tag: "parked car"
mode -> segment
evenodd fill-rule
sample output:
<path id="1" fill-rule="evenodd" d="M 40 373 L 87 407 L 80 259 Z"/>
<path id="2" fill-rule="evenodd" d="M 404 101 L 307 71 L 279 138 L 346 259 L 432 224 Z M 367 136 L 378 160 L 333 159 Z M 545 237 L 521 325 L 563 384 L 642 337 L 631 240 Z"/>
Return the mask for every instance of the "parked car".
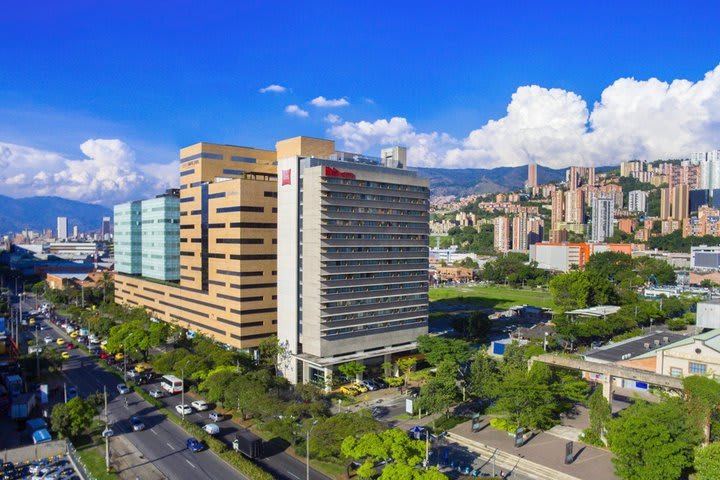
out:
<path id="1" fill-rule="evenodd" d="M 361 383 L 357 383 L 353 386 L 358 390 L 359 393 L 365 393 L 368 391 L 368 387 L 367 387 Z"/>
<path id="2" fill-rule="evenodd" d="M 367 388 L 370 391 L 374 391 L 378 389 L 378 387 L 371 380 L 367 379 L 360 381 L 360 384 Z"/>
<path id="3" fill-rule="evenodd" d="M 114 357 L 116 361 L 118 361 L 123 360 L 124 356 L 124 354 L 122 353 L 116 353 Z"/>
<path id="4" fill-rule="evenodd" d="M 75 343 L 69 342 L 66 347 L 68 351 L 69 350 L 72 350 L 78 347 L 74 344 Z"/>
<path id="5" fill-rule="evenodd" d="M 133 431 L 141 431 L 145 429 L 145 425 L 139 417 L 134 416 L 130 418 L 130 423 Z"/>
<path id="6" fill-rule="evenodd" d="M 158 389 L 152 389 L 149 391 L 149 395 L 154 398 L 161 398 L 165 396 L 164 392 L 162 390 Z"/>
<path id="7" fill-rule="evenodd" d="M 191 402 L 191 406 L 196 410 L 199 411 L 203 411 L 208 410 L 210 405 L 205 401 L 203 400 L 198 400 Z"/>
<path id="8" fill-rule="evenodd" d="M 61 357 L 63 360 L 67 360 L 71 358 L 69 353 L 66 351 L 65 351 L 61 353 Z"/>
<path id="9" fill-rule="evenodd" d="M 185 404 L 180 404 L 175 406 L 176 411 L 180 414 L 183 415 L 187 415 L 192 413 L 192 409 L 189 405 Z"/>
<path id="10" fill-rule="evenodd" d="M 106 352 L 101 352 L 99 355 L 100 358 L 103 359 L 107 359 L 111 356 Z"/>
<path id="11" fill-rule="evenodd" d="M 223 420 L 224 419 L 224 415 L 221 413 L 215 411 L 211 411 L 209 414 L 209 418 L 214 422 L 218 422 Z"/>
<path id="12" fill-rule="evenodd" d="M 379 378 L 373 378 L 372 380 L 376 385 L 379 389 L 387 388 L 388 385 L 387 384 L 383 379 Z"/>
<path id="13" fill-rule="evenodd" d="M 59 345 L 64 345 L 65 343 L 64 339 L 60 338 L 57 338 L 56 340 L 56 344 Z"/>
<path id="14" fill-rule="evenodd" d="M 78 391 L 75 387 L 71 386 L 70 386 L 66 388 L 67 397 L 68 401 L 77 396 L 78 396 Z"/>
<path id="15" fill-rule="evenodd" d="M 218 425 L 214 423 L 211 423 L 207 424 L 202 427 L 205 432 L 210 435 L 216 435 L 218 434 L 220 430 Z"/>
<path id="16" fill-rule="evenodd" d="M 348 395 L 357 395 L 360 393 L 358 389 L 353 385 L 345 385 L 340 388 L 340 392 L 343 394 Z"/>
<path id="17" fill-rule="evenodd" d="M 199 452 L 203 450 L 204 446 L 202 442 L 197 439 L 193 437 L 186 439 L 186 445 L 189 450 L 193 452 Z"/>
<path id="18" fill-rule="evenodd" d="M 117 385 L 117 389 L 120 394 L 128 394 L 130 393 L 130 389 L 129 388 L 126 384 L 122 383 Z"/>
<path id="19" fill-rule="evenodd" d="M 49 344 L 52 343 L 53 339 L 51 336 L 45 336 L 44 339 L 45 344 Z"/>

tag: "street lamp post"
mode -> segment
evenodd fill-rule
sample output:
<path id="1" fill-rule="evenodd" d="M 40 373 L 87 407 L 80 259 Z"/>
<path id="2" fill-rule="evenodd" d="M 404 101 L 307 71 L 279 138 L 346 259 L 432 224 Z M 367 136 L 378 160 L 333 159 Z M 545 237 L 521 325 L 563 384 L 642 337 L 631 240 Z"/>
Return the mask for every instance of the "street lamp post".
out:
<path id="1" fill-rule="evenodd" d="M 184 392 L 185 388 L 184 387 L 184 369 L 187 364 L 190 360 L 190 359 L 185 362 L 181 368 L 181 384 L 182 382 L 181 391 L 181 414 L 183 421 L 185 418 L 185 413 Z"/>
<path id="2" fill-rule="evenodd" d="M 315 426 L 317 425 L 318 421 L 314 420 L 311 425 L 306 431 L 306 480 L 310 480 L 310 435 Z"/>

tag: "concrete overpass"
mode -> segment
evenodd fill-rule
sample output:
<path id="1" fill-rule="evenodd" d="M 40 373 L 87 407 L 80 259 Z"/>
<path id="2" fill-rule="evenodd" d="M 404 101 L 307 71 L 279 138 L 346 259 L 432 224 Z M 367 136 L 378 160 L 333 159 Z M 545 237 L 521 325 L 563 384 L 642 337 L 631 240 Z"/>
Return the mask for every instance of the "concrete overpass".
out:
<path id="1" fill-rule="evenodd" d="M 575 358 L 564 356 L 548 354 L 544 354 L 531 358 L 530 365 L 534 362 L 539 362 L 554 366 L 603 375 L 603 394 L 608 401 L 612 403 L 613 391 L 613 379 L 618 378 L 638 381 L 652 385 L 678 391 L 683 391 L 683 383 L 681 378 L 668 376 L 615 364 L 607 363 L 597 363 Z"/>

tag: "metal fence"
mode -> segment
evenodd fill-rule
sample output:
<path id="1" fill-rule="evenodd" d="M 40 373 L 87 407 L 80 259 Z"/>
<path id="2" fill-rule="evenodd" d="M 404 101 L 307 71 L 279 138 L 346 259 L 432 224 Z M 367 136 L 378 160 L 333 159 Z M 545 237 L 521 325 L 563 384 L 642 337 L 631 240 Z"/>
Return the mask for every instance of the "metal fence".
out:
<path id="1" fill-rule="evenodd" d="M 82 460 L 79 455 L 77 451 L 70 441 L 67 441 L 66 444 L 68 457 L 78 473 L 80 477 L 84 480 L 96 480 L 96 478 L 90 473 Z"/>

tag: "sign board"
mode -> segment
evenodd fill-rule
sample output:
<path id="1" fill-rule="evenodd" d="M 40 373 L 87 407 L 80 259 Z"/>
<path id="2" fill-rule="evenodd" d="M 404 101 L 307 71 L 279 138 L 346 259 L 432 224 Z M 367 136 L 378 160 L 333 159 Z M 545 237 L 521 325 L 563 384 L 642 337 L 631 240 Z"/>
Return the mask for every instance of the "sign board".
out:
<path id="1" fill-rule="evenodd" d="M 40 387 L 40 398 L 41 404 L 46 404 L 50 401 L 48 400 L 49 394 L 49 388 L 48 384 L 41 384 Z"/>
<path id="2" fill-rule="evenodd" d="M 515 434 L 515 447 L 518 448 L 523 446 L 524 442 L 524 437 L 523 432 L 524 434 L 524 428 L 522 427 L 518 427 Z"/>
<path id="3" fill-rule="evenodd" d="M 351 179 L 356 179 L 355 174 L 351 172 L 345 172 L 333 167 L 325 166 L 324 169 L 324 175 L 327 176 L 337 177 Z"/>
<path id="4" fill-rule="evenodd" d="M 565 457 L 564 462 L 567 466 L 568 465 L 572 463 L 574 459 L 573 450 L 573 443 L 574 442 L 570 441 L 566 443 L 565 448 Z"/>
<path id="5" fill-rule="evenodd" d="M 407 398 L 405 404 L 405 412 L 411 415 L 415 414 L 414 413 L 414 408 L 413 399 L 409 398 Z"/>
<path id="6" fill-rule="evenodd" d="M 292 170 L 290 169 L 283 169 L 282 172 L 281 186 L 290 185 L 291 185 L 291 176 Z"/>
<path id="7" fill-rule="evenodd" d="M 476 432 L 480 431 L 481 422 L 480 419 L 480 414 L 474 414 L 472 418 L 471 430 L 472 432 Z"/>

